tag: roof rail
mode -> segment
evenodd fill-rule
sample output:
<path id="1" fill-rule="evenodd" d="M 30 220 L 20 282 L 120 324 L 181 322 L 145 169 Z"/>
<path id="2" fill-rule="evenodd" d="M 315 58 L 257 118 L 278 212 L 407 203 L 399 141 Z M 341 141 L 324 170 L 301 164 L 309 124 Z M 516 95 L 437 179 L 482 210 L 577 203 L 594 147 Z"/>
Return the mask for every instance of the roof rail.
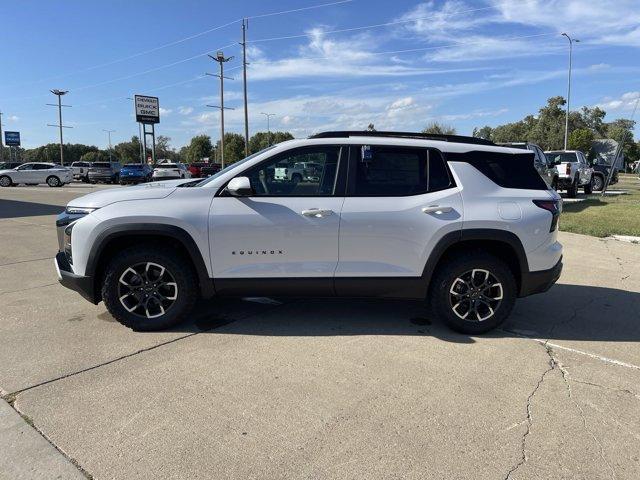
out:
<path id="1" fill-rule="evenodd" d="M 310 139 L 327 138 L 340 138 L 366 136 L 369 137 L 379 137 L 402 138 L 432 140 L 483 145 L 496 145 L 492 141 L 476 137 L 455 135 L 436 134 L 409 132 L 377 131 L 328 131 L 309 136 Z"/>

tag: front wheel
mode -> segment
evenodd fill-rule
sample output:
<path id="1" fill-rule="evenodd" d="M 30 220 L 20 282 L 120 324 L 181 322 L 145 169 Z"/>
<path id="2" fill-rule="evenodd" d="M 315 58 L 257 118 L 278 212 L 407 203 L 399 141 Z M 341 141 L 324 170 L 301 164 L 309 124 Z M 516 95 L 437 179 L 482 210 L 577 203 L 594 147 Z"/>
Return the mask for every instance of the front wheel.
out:
<path id="1" fill-rule="evenodd" d="M 151 331 L 169 328 L 183 321 L 191 311 L 197 299 L 197 283 L 195 273 L 189 261 L 172 249 L 146 245 L 142 247 L 133 247 L 119 252 L 111 261 L 106 269 L 101 293 L 107 309 L 115 319 L 124 325 L 139 331 Z"/>
<path id="2" fill-rule="evenodd" d="M 592 186 L 593 190 L 598 191 L 602 191 L 604 186 L 604 180 L 602 176 L 600 175 L 595 175 L 593 178 L 593 184 Z"/>
<path id="3" fill-rule="evenodd" d="M 508 317 L 515 303 L 516 293 L 516 283 L 512 272 L 504 262 L 492 255 L 482 252 L 477 252 L 459 256 L 448 261 L 438 268 L 430 292 L 435 314 L 454 330 L 466 334 L 478 334 L 487 332 L 497 327 Z"/>
<path id="4" fill-rule="evenodd" d="M 8 187 L 12 186 L 12 181 L 10 177 L 5 175 L 0 177 L 0 187 Z"/>

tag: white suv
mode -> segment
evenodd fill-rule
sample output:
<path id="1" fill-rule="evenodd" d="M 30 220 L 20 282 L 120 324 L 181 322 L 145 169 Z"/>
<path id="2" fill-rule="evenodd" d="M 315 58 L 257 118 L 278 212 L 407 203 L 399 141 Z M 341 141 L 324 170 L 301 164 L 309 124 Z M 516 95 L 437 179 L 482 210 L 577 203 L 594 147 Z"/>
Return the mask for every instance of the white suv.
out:
<path id="1" fill-rule="evenodd" d="M 234 296 L 293 296 L 426 298 L 434 314 L 459 331 L 475 334 L 493 329 L 508 316 L 517 297 L 547 291 L 561 274 L 562 248 L 556 237 L 561 198 L 545 184 L 533 166 L 533 152 L 499 147 L 483 139 L 386 132 L 329 132 L 302 139 L 280 143 L 231 165 L 206 180 L 173 180 L 124 189 L 103 190 L 73 200 L 57 219 L 59 247 L 55 262 L 61 284 L 77 291 L 93 303 L 103 300 L 111 314 L 123 324 L 138 330 L 164 329 L 184 320 L 198 298 Z M 310 159 L 322 166 L 316 181 L 293 182 L 274 178 L 275 165 Z"/>

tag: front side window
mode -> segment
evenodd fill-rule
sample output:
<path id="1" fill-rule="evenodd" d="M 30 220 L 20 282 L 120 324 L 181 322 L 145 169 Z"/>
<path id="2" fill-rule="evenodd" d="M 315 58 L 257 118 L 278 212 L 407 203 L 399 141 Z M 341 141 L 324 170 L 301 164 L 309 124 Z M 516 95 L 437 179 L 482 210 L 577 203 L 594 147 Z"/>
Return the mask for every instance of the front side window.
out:
<path id="1" fill-rule="evenodd" d="M 355 178 L 352 188 L 352 194 L 358 196 L 400 196 L 417 195 L 448 188 L 452 185 L 444 160 L 438 151 L 425 148 L 381 146 L 365 146 L 360 147 L 360 152 L 356 155 Z"/>
<path id="2" fill-rule="evenodd" d="M 337 146 L 315 146 L 294 149 L 275 156 L 264 162 L 247 170 L 241 175 L 249 177 L 255 196 L 329 196 L 334 194 L 341 148 Z"/>
<path id="3" fill-rule="evenodd" d="M 24 164 L 17 168 L 20 171 L 32 170 L 34 165 L 32 164 Z"/>

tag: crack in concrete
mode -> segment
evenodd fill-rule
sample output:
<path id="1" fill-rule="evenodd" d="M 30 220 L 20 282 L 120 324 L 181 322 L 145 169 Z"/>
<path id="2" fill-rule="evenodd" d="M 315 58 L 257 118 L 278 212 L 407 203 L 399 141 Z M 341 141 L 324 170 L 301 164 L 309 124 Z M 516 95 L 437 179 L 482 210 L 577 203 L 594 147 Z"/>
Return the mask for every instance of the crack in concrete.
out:
<path id="1" fill-rule="evenodd" d="M 620 279 L 620 280 L 623 284 L 628 277 L 629 279 L 630 274 L 625 275 L 626 271 L 625 273 L 624 263 L 621 258 L 616 255 L 611 249 L 609 243 L 610 242 L 605 239 L 602 240 L 608 253 L 615 259 L 623 275 Z"/>
<path id="2" fill-rule="evenodd" d="M 0 295 L 5 295 L 15 293 L 20 293 L 24 291 L 32 290 L 56 285 L 59 283 L 57 282 L 53 282 L 55 283 L 49 283 L 47 284 L 30 287 L 28 287 L 17 290 L 2 292 L 0 292 Z"/>
<path id="3" fill-rule="evenodd" d="M 610 472 L 610 478 L 615 480 L 616 478 L 615 470 L 604 454 L 604 448 L 602 444 L 589 427 L 588 427 L 586 418 L 582 406 L 575 400 L 569 381 L 569 374 L 566 368 L 555 357 L 551 348 L 546 346 L 549 355 L 556 366 L 557 366 L 561 373 L 562 378 L 567 390 L 569 399 L 574 403 L 580 415 L 584 429 L 592 438 L 599 448 L 599 454 L 602 460 L 607 466 Z"/>
<path id="4" fill-rule="evenodd" d="M 570 324 L 577 319 L 578 313 L 581 310 L 585 309 L 593 304 L 596 299 L 592 298 L 585 304 L 574 307 L 572 315 L 567 319 L 562 321 L 554 322 L 549 332 L 547 341 L 552 337 L 555 330 L 558 326 L 565 326 Z"/>
<path id="5" fill-rule="evenodd" d="M 618 388 L 607 386 L 592 382 L 572 378 L 572 382 L 591 386 L 598 387 L 604 389 L 612 391 L 631 395 L 635 397 L 636 399 L 640 400 L 640 395 L 631 390 L 622 388 Z"/>
<path id="6" fill-rule="evenodd" d="M 554 370 L 555 366 L 554 360 L 547 349 L 547 353 L 549 356 L 549 367 L 543 372 L 535 386 L 527 398 L 526 407 L 526 417 L 527 427 L 521 439 L 521 459 L 514 465 L 513 465 L 504 478 L 504 480 L 510 480 L 515 472 L 528 461 L 528 458 L 526 446 L 526 440 L 530 433 L 533 425 L 532 404 L 533 399 L 543 382 L 548 373 Z"/>

